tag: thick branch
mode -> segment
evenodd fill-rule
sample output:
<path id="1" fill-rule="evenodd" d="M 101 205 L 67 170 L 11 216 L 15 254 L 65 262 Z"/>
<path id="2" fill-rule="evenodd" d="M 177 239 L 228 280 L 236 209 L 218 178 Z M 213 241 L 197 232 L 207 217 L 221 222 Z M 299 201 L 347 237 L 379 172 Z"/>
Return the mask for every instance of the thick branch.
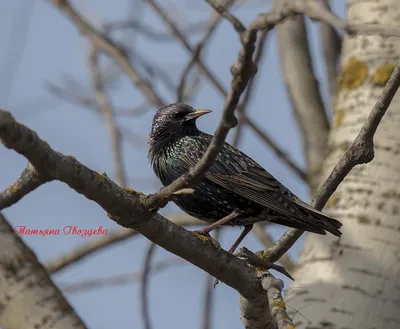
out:
<path id="1" fill-rule="evenodd" d="M 251 300 L 259 298 L 261 287 L 253 270 L 243 261 L 221 249 L 215 249 L 209 241 L 204 241 L 197 236 L 174 224 L 158 214 L 148 211 L 142 202 L 144 195 L 133 190 L 121 188 L 106 176 L 91 170 L 70 156 L 66 156 L 53 150 L 48 144 L 39 138 L 35 132 L 16 122 L 10 113 L 0 110 L 0 140 L 7 147 L 13 149 L 27 158 L 39 174 L 49 176 L 65 183 L 73 189 L 101 206 L 115 222 L 124 227 L 135 229 L 146 237 L 160 246 L 199 267 L 238 291 L 242 295 Z M 235 276 L 230 275 L 235 272 Z"/>

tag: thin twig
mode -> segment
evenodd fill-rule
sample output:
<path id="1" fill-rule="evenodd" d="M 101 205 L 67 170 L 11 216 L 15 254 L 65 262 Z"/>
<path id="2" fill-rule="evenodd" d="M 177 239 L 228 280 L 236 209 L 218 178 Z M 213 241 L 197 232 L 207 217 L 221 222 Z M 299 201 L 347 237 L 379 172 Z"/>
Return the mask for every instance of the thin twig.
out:
<path id="1" fill-rule="evenodd" d="M 211 275 L 207 274 L 206 275 L 204 294 L 203 312 L 202 316 L 203 320 L 202 327 L 204 329 L 211 329 L 212 326 L 212 322 L 213 302 L 215 294 L 215 289 L 213 288 L 214 284 L 214 279 Z M 215 230 L 215 234 L 214 239 L 217 241 L 221 240 L 220 239 L 221 231 L 220 227 Z"/>
<path id="2" fill-rule="evenodd" d="M 79 293 L 91 290 L 96 290 L 100 288 L 108 288 L 134 283 L 143 279 L 144 275 L 143 269 L 135 272 L 129 273 L 120 274 L 103 278 L 88 279 L 76 282 L 70 284 L 64 283 L 60 283 L 59 285 L 64 293 L 72 294 L 73 293 Z M 180 259 L 175 257 L 171 257 L 160 261 L 151 266 L 152 273 L 159 273 L 172 267 L 176 265 L 186 264 Z"/>
<path id="3" fill-rule="evenodd" d="M 238 126 L 236 127 L 235 134 L 233 140 L 233 146 L 238 147 L 239 143 L 242 136 L 243 128 L 242 115 L 244 115 L 247 108 L 252 98 L 253 91 L 254 91 L 257 80 L 258 75 L 255 75 L 249 82 L 248 86 L 246 89 L 241 102 L 238 107 L 239 117 Z M 259 67 L 265 53 L 265 48 L 267 41 L 268 31 L 263 30 L 258 40 L 256 47 L 256 52 L 254 56 L 254 61 L 257 68 Z"/>
<path id="4" fill-rule="evenodd" d="M 173 19 L 171 19 L 165 10 L 154 0 L 146 0 L 149 4 L 165 23 L 171 31 L 171 32 L 192 55 L 192 57 L 197 57 L 194 62 L 209 80 L 216 88 L 219 92 L 225 96 L 227 93 L 221 82 L 217 78 L 205 65 L 195 53 L 192 47 L 184 34 L 176 25 Z"/>
<path id="5" fill-rule="evenodd" d="M 273 269 L 284 275 L 294 281 L 293 277 L 291 276 L 283 266 L 277 265 L 262 258 L 257 255 L 246 248 L 244 247 L 238 250 L 239 251 L 234 254 L 242 259 L 246 260 L 249 264 L 263 270 L 266 270 Z"/>
<path id="6" fill-rule="evenodd" d="M 114 116 L 114 111 L 109 99 L 104 88 L 99 66 L 97 50 L 94 45 L 90 45 L 89 56 L 89 63 L 92 79 L 92 84 L 98 107 L 102 112 L 112 141 L 112 149 L 114 162 L 114 166 L 117 179 L 120 185 L 127 186 L 126 176 L 123 163 L 123 155 L 121 141 L 121 133 Z"/>
<path id="7" fill-rule="evenodd" d="M 116 30 L 132 29 L 133 30 L 152 41 L 163 42 L 167 42 L 174 41 L 175 37 L 164 31 L 156 31 L 151 27 L 139 22 L 128 19 L 129 20 L 110 22 L 105 25 L 105 29 L 108 34 Z M 200 22 L 196 23 L 193 23 L 187 26 L 179 27 L 185 30 L 187 34 L 193 35 L 201 33 L 207 29 L 208 22 Z"/>
<path id="8" fill-rule="evenodd" d="M 192 50 L 192 55 L 190 61 L 186 65 L 181 76 L 179 85 L 177 89 L 177 98 L 178 102 L 184 101 L 183 100 L 186 82 L 188 77 L 191 70 L 198 60 L 203 50 L 207 44 L 214 32 L 216 28 L 219 24 L 222 18 L 222 16 L 218 14 L 213 13 L 213 18 L 211 22 L 208 27 L 206 32 L 202 38 Z M 227 9 L 233 4 L 235 0 L 227 0 L 224 5 Z"/>
<path id="9" fill-rule="evenodd" d="M 265 231 L 264 226 L 265 228 L 265 223 L 256 223 L 253 227 L 252 233 L 259 239 L 266 249 L 271 247 L 274 243 L 269 233 Z M 295 266 L 295 265 L 287 253 L 285 253 L 279 260 L 279 261 L 288 272 L 292 272 L 294 270 Z M 256 253 L 256 255 L 262 258 L 264 258 L 262 253 L 260 254 Z"/>
<path id="10" fill-rule="evenodd" d="M 151 267 L 151 261 L 157 246 L 155 243 L 150 242 L 149 247 L 145 254 L 145 259 L 143 269 L 143 276 L 141 288 L 141 307 L 143 324 L 145 329 L 150 329 L 152 328 L 149 311 L 149 301 L 148 297 L 149 283 Z"/>
<path id="11" fill-rule="evenodd" d="M 214 9 L 217 12 L 223 17 L 227 19 L 233 26 L 238 34 L 239 34 L 243 33 L 246 29 L 246 27 L 241 23 L 239 19 L 238 19 L 234 16 L 230 14 L 226 7 L 213 0 L 206 0 Z"/>
<path id="12" fill-rule="evenodd" d="M 335 108 L 336 89 L 337 79 L 337 69 L 339 61 L 341 50 L 342 42 L 341 38 L 337 32 L 335 28 L 330 25 L 324 23 L 320 23 L 320 32 L 322 44 L 324 60 L 325 64 L 325 68 L 329 90 L 330 97 L 330 101 L 332 108 Z M 326 9 L 330 11 L 329 0 L 322 0 L 321 3 Z"/>
<path id="13" fill-rule="evenodd" d="M 52 180 L 52 178 L 48 177 L 44 177 L 38 174 L 34 167 L 29 163 L 20 176 L 15 182 L 0 193 L 0 211 L 15 204 L 25 196 L 40 186 Z"/>
<path id="14" fill-rule="evenodd" d="M 115 43 L 108 37 L 99 32 L 92 26 L 71 6 L 67 0 L 51 0 L 51 2 L 70 18 L 74 21 L 79 30 L 88 37 L 92 44 L 112 58 L 118 65 L 128 76 L 131 80 L 145 96 L 150 104 L 160 107 L 166 104 L 160 95 L 158 95 L 154 89 L 139 73 L 130 62 L 125 50 L 120 46 Z"/>
<path id="15" fill-rule="evenodd" d="M 87 257 L 108 247 L 124 241 L 139 234 L 139 232 L 133 229 L 122 228 L 117 230 L 109 232 L 108 234 L 89 241 L 69 251 L 65 254 L 57 257 L 49 262 L 46 266 L 48 272 L 54 274 L 86 258 Z M 168 219 L 175 224 L 179 226 L 195 226 L 203 224 L 200 220 L 182 213 L 180 214 L 173 214 L 168 216 Z"/>
<path id="16" fill-rule="evenodd" d="M 374 135 L 394 96 L 400 85 L 400 64 L 398 63 L 391 76 L 355 140 L 336 165 L 327 179 L 318 191 L 312 202 L 312 206 L 317 210 L 321 210 L 329 198 L 334 192 L 343 180 L 356 165 L 370 163 L 374 157 L 374 145 L 373 141 Z M 266 251 L 268 255 L 268 260 L 272 262 L 279 260 L 282 255 L 287 252 L 304 232 L 297 229 L 289 229 L 273 246 Z"/>
<path id="17" fill-rule="evenodd" d="M 279 158 L 290 168 L 297 174 L 299 178 L 306 182 L 307 180 L 307 176 L 303 169 L 302 169 L 296 164 L 293 161 L 288 154 L 285 153 L 270 136 L 265 133 L 255 122 L 246 116 L 242 116 L 242 122 L 252 128 L 255 133 L 268 145 L 277 156 Z"/>

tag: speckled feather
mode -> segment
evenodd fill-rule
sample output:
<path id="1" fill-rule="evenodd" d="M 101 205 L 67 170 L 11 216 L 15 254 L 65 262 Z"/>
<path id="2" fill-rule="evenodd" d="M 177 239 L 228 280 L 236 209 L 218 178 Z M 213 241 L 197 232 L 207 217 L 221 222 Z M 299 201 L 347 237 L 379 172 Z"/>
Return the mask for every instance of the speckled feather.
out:
<path id="1" fill-rule="evenodd" d="M 223 147 L 216 160 L 200 183 L 196 186 L 193 194 L 180 197 L 174 202 L 185 212 L 201 220 L 208 222 L 214 222 L 228 215 L 234 210 L 240 212 L 241 216 L 232 221 L 227 225 L 246 225 L 265 220 L 284 225 L 320 234 L 326 234 L 325 230 L 337 236 L 341 234 L 339 230 L 341 223 L 334 219 L 325 215 L 303 202 L 249 156 L 225 142 Z M 195 124 L 195 120 L 184 121 L 180 118 L 195 111 L 189 106 L 184 104 L 171 104 L 159 110 L 154 118 L 152 131 L 149 140 L 149 158 L 155 173 L 165 187 L 169 184 L 196 165 L 203 155 L 211 141 L 212 136 L 198 130 Z"/>

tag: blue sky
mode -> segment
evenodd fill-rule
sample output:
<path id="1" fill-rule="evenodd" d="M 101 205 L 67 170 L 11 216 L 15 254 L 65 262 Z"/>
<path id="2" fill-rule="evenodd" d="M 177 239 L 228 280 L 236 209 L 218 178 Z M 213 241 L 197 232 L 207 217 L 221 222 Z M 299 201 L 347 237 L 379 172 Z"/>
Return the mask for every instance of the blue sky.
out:
<path id="1" fill-rule="evenodd" d="M 87 64 L 87 41 L 67 18 L 46 1 L 0 1 L 0 41 L 3 46 L 0 50 L 0 107 L 10 110 L 16 119 L 33 129 L 55 149 L 65 154 L 71 154 L 90 168 L 114 177 L 110 141 L 103 119 L 92 111 L 66 103 L 49 94 L 45 87 L 48 82 L 60 84 L 66 76 L 72 77 L 91 90 Z M 30 228 L 61 228 L 70 224 L 89 229 L 101 226 L 110 230 L 119 228 L 106 215 L 100 207 L 57 181 L 41 187 L 4 212 L 13 226 L 24 225 Z M 152 276 L 150 286 L 150 310 L 154 328 L 169 327 L 201 327 L 203 293 L 205 273 L 190 264 L 182 264 Z M 249 116 L 257 121 L 300 165 L 304 165 L 300 143 L 280 71 L 276 35 L 271 33 L 266 47 L 267 53 L 258 73 L 259 82 L 249 109 Z M 133 284 L 66 295 L 68 299 L 89 328 L 142 328 L 140 308 L 140 284 Z M 143 257 L 149 242 L 140 236 L 99 253 L 76 265 L 70 267 L 52 278 L 59 285 L 97 277 L 105 277 L 139 270 L 143 263 Z M 126 169 L 131 187 L 146 192 L 155 192 L 159 187 L 146 158 L 146 140 L 155 110 L 151 109 L 139 118 L 119 118 L 120 125 L 140 136 L 132 143 L 126 140 L 123 145 Z M 125 34 L 138 54 L 157 63 L 177 81 L 190 56 L 177 42 L 153 41 L 139 35 Z M 228 89 L 230 82 L 230 66 L 236 58 L 241 45 L 230 23 L 223 21 L 204 54 L 204 61 Z M 129 1 L 86 0 L 72 2 L 92 23 L 97 25 L 127 17 L 127 13 L 135 12 L 143 17 L 143 21 L 157 31 L 166 32 L 166 27 L 148 7 L 138 13 L 139 7 L 129 11 Z M 294 174 L 266 148 L 252 132 L 246 129 L 240 147 L 304 200 L 309 201 L 306 189 Z M 25 236 L 24 241 L 34 250 L 41 261 L 46 262 L 89 240 L 74 236 Z M 213 321 L 214 327 L 242 328 L 239 313 L 238 294 L 221 283 L 215 291 L 215 312 Z M 220 117 L 224 101 L 207 80 L 202 78 L 201 87 L 191 105 L 197 107 L 213 109 L 214 113 L 198 121 L 200 129 L 213 134 Z M 211 11 L 206 3 L 176 0 L 162 2 L 164 8 L 176 8 L 171 11 L 179 24 L 201 22 L 208 18 Z M 26 165 L 26 160 L 14 152 L 0 146 L 0 189 L 4 189 L 17 178 Z M 123 76 L 112 94 L 113 105 L 123 108 L 131 108 L 143 102 L 143 95 Z M 310 40 L 317 77 L 321 79 L 324 100 L 327 94 L 317 24 L 309 23 Z M 248 25 L 262 8 L 259 0 L 235 11 L 239 18 Z M 224 228 L 220 242 L 227 248 L 240 232 L 238 228 Z M 248 236 L 242 245 L 257 251 L 261 246 L 254 236 Z M 174 95 L 161 85 L 156 88 L 167 102 L 175 102 Z M 333 10 L 343 18 L 345 9 L 345 1 L 333 1 Z M 165 259 L 172 256 L 158 247 L 155 260 Z M 276 239 L 286 229 L 275 226 L 271 231 Z M 299 241 L 290 252 L 295 258 L 302 245 Z M 189 38 L 193 45 L 202 35 L 198 33 Z M 178 211 L 172 203 L 162 213 Z M 14 40 L 16 34 L 22 36 Z"/>

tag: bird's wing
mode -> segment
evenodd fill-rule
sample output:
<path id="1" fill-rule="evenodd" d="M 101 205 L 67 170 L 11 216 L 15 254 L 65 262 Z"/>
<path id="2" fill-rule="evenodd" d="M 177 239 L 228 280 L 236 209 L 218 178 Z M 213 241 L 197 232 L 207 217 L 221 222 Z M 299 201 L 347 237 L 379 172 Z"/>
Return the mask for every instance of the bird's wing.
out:
<path id="1" fill-rule="evenodd" d="M 222 150 L 214 163 L 206 174 L 205 177 L 211 181 L 241 196 L 270 209 L 274 210 L 283 215 L 294 217 L 304 215 L 296 205 L 315 211 L 317 211 L 303 202 L 280 183 L 268 172 L 252 159 L 240 151 L 225 143 Z M 188 153 L 184 151 L 181 154 L 181 159 L 190 167 L 194 167 L 200 159 L 203 152 L 192 152 Z M 204 145 L 197 145 L 199 150 L 204 148 Z M 205 148 L 207 148 L 209 142 L 207 142 Z"/>

